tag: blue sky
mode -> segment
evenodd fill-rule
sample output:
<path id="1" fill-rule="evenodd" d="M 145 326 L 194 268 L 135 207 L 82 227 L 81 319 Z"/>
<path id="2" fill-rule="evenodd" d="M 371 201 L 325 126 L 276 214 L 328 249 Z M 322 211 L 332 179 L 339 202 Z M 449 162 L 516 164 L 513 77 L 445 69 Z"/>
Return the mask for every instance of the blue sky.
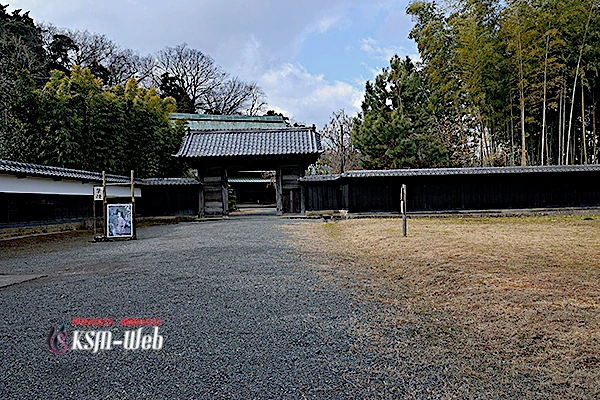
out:
<path id="1" fill-rule="evenodd" d="M 387 65 L 392 54 L 417 56 L 416 45 L 407 38 L 412 25 L 410 18 L 404 14 L 409 0 L 357 0 L 353 1 L 335 0 L 274 1 L 270 0 L 175 0 L 168 2 L 153 0 L 12 0 L 9 9 L 19 8 L 30 11 L 30 15 L 37 21 L 74 29 L 84 29 L 106 35 L 121 46 L 133 49 L 143 55 L 157 51 L 164 47 L 185 43 L 210 55 L 226 70 L 247 80 L 257 82 L 264 90 L 268 98 L 269 107 L 290 116 L 296 121 L 316 125 L 319 129 L 327 122 L 333 111 L 343 108 L 350 114 L 357 112 L 360 106 L 366 80 L 371 80 L 377 72 Z"/>

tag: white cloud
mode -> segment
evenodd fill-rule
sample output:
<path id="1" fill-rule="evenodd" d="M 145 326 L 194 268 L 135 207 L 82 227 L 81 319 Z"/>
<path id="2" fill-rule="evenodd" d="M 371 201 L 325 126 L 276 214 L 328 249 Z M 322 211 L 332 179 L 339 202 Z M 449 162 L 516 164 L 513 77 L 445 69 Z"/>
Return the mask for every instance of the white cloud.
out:
<path id="1" fill-rule="evenodd" d="M 420 63 L 422 62 L 421 55 L 419 53 L 416 53 L 412 54 L 408 54 L 407 56 L 415 63 Z"/>
<path id="2" fill-rule="evenodd" d="M 372 76 L 372 77 L 368 79 L 373 79 L 382 72 L 382 67 L 373 68 L 365 62 L 361 62 L 361 66 L 365 68 Z M 361 74 L 361 79 L 365 79 L 362 76 Z"/>
<path id="3" fill-rule="evenodd" d="M 315 124 L 319 129 L 327 122 L 333 112 L 342 108 L 349 114 L 357 112 L 360 108 L 364 92 L 348 83 L 339 81 L 329 82 L 321 75 L 315 75 L 308 72 L 305 67 L 297 63 L 285 63 L 268 71 L 260 78 L 259 83 L 269 95 L 269 102 L 270 108 L 294 118 L 296 121 L 308 124 Z"/>
<path id="4" fill-rule="evenodd" d="M 316 24 L 310 27 L 307 31 L 307 33 L 317 32 L 321 34 L 325 33 L 333 27 L 337 25 L 341 18 L 337 15 L 329 15 L 319 19 Z"/>
<path id="5" fill-rule="evenodd" d="M 353 84 L 337 80 L 330 81 L 322 74 L 311 73 L 305 66 L 299 63 L 285 62 L 270 54 L 262 43 L 255 37 L 250 37 L 243 46 L 239 64 L 230 71 L 245 79 L 256 81 L 262 88 L 267 95 L 268 107 L 289 117 L 298 122 L 321 127 L 328 122 L 332 112 L 344 108 L 348 114 L 353 114 L 359 110 L 363 99 L 364 81 L 352 81 Z"/>
<path id="6" fill-rule="evenodd" d="M 386 46 L 382 46 L 377 40 L 368 37 L 360 40 L 360 50 L 367 54 L 370 58 L 374 59 L 377 64 L 375 67 L 365 61 L 361 61 L 360 65 L 368 71 L 373 76 L 368 80 L 373 80 L 381 73 L 383 68 L 388 67 L 391 59 L 394 55 L 398 55 L 401 57 L 407 56 L 415 63 L 421 62 L 421 56 L 417 53 L 408 53 L 404 47 L 396 45 Z M 383 66 L 379 64 L 383 62 Z"/>
<path id="7" fill-rule="evenodd" d="M 360 44 L 360 49 L 371 57 L 381 61 L 389 62 L 392 57 L 397 54 L 405 54 L 405 49 L 401 46 L 393 45 L 387 46 L 383 46 L 376 40 L 370 37 L 361 39 Z"/>
<path id="8" fill-rule="evenodd" d="M 254 35 L 250 35 L 243 46 L 239 56 L 238 62 L 233 66 L 229 66 L 228 71 L 243 78 L 250 81 L 256 81 L 264 72 L 268 68 L 268 64 L 277 61 L 269 58 L 269 53 Z"/>

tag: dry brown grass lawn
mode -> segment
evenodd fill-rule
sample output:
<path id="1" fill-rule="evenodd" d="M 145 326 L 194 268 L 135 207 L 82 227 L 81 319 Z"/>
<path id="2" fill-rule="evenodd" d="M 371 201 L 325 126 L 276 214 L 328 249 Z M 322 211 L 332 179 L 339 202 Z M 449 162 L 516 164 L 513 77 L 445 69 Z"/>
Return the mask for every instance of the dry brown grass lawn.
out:
<path id="1" fill-rule="evenodd" d="M 433 347 L 453 347 L 442 351 L 450 351 L 473 362 L 462 369 L 463 374 L 486 375 L 476 367 L 480 360 L 495 359 L 506 379 L 530 376 L 543 383 L 544 390 L 557 396 L 600 397 L 600 217 L 561 217 L 485 218 L 419 218 L 408 220 L 409 237 L 402 237 L 400 219 L 359 219 L 320 224 L 308 223 L 291 228 L 314 249 L 330 258 L 329 274 L 341 282 L 354 288 L 357 296 L 381 303 L 389 311 L 379 318 L 381 336 L 389 326 L 414 324 Z M 388 337 L 387 346 L 399 346 Z"/>

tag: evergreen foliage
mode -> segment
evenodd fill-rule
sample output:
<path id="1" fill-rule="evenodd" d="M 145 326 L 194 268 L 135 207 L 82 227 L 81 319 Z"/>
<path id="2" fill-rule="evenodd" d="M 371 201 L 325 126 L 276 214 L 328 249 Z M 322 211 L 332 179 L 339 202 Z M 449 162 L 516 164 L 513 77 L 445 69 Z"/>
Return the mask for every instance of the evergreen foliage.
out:
<path id="1" fill-rule="evenodd" d="M 177 176 L 182 174 L 171 157 L 178 149 L 184 133 L 183 125 L 172 125 L 167 117 L 177 109 L 173 98 L 161 99 L 154 89 L 141 88 L 133 78 L 126 84 L 104 89 L 101 80 L 93 76 L 89 69 L 75 66 L 68 75 L 60 71 L 53 71 L 51 78 L 42 90 L 37 89 L 26 71 L 21 74 L 18 87 L 23 94 L 11 107 L 8 113 L 17 128 L 2 135 L 1 157 L 16 161 L 95 171 L 107 170 L 111 173 L 127 175 L 133 168 L 137 177 L 164 176 Z"/>
<path id="2" fill-rule="evenodd" d="M 414 0 L 407 9 L 415 24 L 409 36 L 417 42 L 422 61 L 423 80 L 428 84 L 430 99 L 435 99 L 436 106 L 429 114 L 434 120 L 433 127 L 446 144 L 452 162 L 464 165 L 584 164 L 598 161 L 597 106 L 599 96 L 598 71 L 600 64 L 600 12 L 597 0 L 550 0 L 540 1 L 518 0 L 449 0 L 445 3 L 423 0 Z"/>
<path id="3" fill-rule="evenodd" d="M 408 57 L 403 60 L 396 56 L 392 58 L 390 67 L 385 69 L 378 75 L 373 83 L 367 82 L 361 113 L 355 118 L 352 133 L 353 144 L 363 155 L 361 162 L 362 167 L 379 169 L 417 167 L 434 167 L 449 165 L 448 153 L 442 142 L 433 129 L 431 110 L 434 105 L 427 86 L 423 79 L 422 74 Z"/>

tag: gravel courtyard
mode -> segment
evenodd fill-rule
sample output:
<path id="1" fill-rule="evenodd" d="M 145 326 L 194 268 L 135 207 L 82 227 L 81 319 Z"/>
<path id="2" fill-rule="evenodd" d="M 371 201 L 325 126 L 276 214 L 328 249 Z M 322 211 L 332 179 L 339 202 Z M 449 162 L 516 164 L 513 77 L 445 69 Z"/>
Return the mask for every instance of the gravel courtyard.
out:
<path id="1" fill-rule="evenodd" d="M 359 274 L 353 266 L 360 261 L 347 247 L 358 247 L 353 235 L 336 236 L 335 225 L 314 221 L 283 219 L 268 215 L 254 215 L 247 211 L 227 220 L 144 227 L 138 230 L 138 241 L 91 243 L 89 234 L 76 234 L 0 242 L 0 287 L 7 275 L 43 277 L 0 288 L 0 397 L 21 399 L 60 398 L 97 399 L 147 398 L 184 399 L 320 398 L 330 399 L 463 398 L 543 398 L 554 397 L 536 377 L 525 375 L 510 377 L 504 373 L 511 363 L 492 351 L 481 359 L 459 349 L 452 339 L 456 334 L 445 322 L 414 317 L 428 314 L 420 305 L 410 291 L 384 289 L 395 285 L 410 288 L 415 278 L 386 275 L 386 285 L 368 268 L 386 268 L 395 263 L 381 248 L 381 238 L 376 236 L 366 246 L 376 252 L 378 261 Z M 161 318 L 160 333 L 165 340 L 162 350 L 126 350 L 121 347 L 96 352 L 70 349 L 64 355 L 55 355 L 49 349 L 47 336 L 52 327 L 67 322 L 67 343 L 72 344 L 74 330 L 109 330 L 120 339 L 128 328 L 119 325 L 120 318 Z M 114 318 L 116 327 L 73 327 L 73 318 Z M 312 228 L 329 232 L 338 245 L 309 234 Z M 340 248 L 347 249 L 342 255 L 332 256 Z"/>
<path id="2" fill-rule="evenodd" d="M 387 372 L 369 341 L 367 304 L 357 304 L 347 290 L 322 280 L 315 265 L 315 255 L 294 245 L 291 235 L 283 228 L 300 222 L 265 216 L 233 218 L 228 220 L 140 228 L 136 241 L 91 244 L 89 236 L 70 236 L 59 240 L 11 242 L 0 242 L 0 274 L 47 275 L 35 280 L 0 288 L 0 394 L 2 398 L 89 398 L 110 399 L 133 398 L 383 398 L 411 396 L 425 397 L 435 384 L 435 371 L 424 369 L 422 381 L 398 381 L 397 370 Z M 56 355 L 49 351 L 47 337 L 51 327 L 67 322 L 69 344 L 75 329 L 71 324 L 72 318 L 113 318 L 118 325 L 109 329 L 121 337 L 125 328 L 119 325 L 120 318 L 161 318 L 160 333 L 165 338 L 162 350 L 127 350 L 119 348 L 97 352 L 69 350 L 65 355 Z"/>

